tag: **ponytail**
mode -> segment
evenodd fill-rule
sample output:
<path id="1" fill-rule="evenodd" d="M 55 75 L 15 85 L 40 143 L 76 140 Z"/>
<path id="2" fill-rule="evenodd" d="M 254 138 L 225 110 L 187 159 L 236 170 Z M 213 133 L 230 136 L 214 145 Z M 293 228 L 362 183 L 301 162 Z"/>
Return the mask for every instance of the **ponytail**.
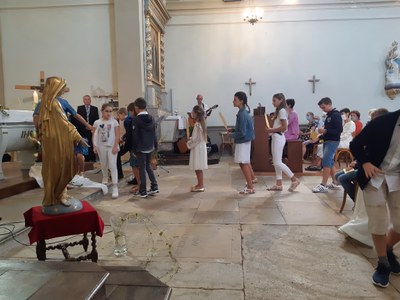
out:
<path id="1" fill-rule="evenodd" d="M 245 93 L 241 91 L 237 92 L 236 92 L 234 96 L 238 98 L 239 100 L 243 102 L 243 106 L 246 106 L 247 108 L 247 110 L 250 114 L 250 107 L 249 107 L 246 93 Z"/>

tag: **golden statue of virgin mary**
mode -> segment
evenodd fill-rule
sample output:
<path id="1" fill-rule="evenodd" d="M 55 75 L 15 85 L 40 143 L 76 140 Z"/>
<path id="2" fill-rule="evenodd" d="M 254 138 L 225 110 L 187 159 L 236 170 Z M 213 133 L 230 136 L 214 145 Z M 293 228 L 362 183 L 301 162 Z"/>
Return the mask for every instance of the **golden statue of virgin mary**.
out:
<path id="1" fill-rule="evenodd" d="M 62 204 L 65 206 L 69 206 L 67 191 L 66 186 L 72 179 L 74 175 L 74 145 L 82 142 L 82 138 L 77 131 L 74 125 L 70 123 L 57 98 L 63 93 L 66 88 L 66 81 L 58 77 L 49 77 L 46 81 L 42 95 L 39 113 L 39 135 L 42 145 L 42 174 L 44 186 L 44 198 L 42 203 L 44 207 Z"/>

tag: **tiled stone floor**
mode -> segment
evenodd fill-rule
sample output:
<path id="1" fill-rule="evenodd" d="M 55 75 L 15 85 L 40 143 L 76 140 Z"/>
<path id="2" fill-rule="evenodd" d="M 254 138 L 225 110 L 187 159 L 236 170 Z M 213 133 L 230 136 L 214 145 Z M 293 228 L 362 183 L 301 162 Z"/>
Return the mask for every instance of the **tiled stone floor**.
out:
<path id="1" fill-rule="evenodd" d="M 261 182 L 256 185 L 256 195 L 242 196 L 237 193 L 244 186 L 244 180 L 237 165 L 232 162 L 230 157 L 223 157 L 221 164 L 212 166 L 205 173 L 206 193 L 189 193 L 189 188 L 195 181 L 194 173 L 184 166 L 168 166 L 169 173 L 159 170 L 160 195 L 146 199 L 133 198 L 129 193 L 129 187 L 122 181 L 120 185 L 120 197 L 115 200 L 97 193 L 90 201 L 108 225 L 111 214 L 138 214 L 141 220 L 131 219 L 128 228 L 128 256 L 121 258 L 113 257 L 113 237 L 108 226 L 105 230 L 106 234 L 98 240 L 100 264 L 141 265 L 173 288 L 172 300 L 190 299 L 245 300 L 265 299 L 400 299 L 400 278 L 392 277 L 390 286 L 386 289 L 380 289 L 373 286 L 370 279 L 375 263 L 375 256 L 373 250 L 343 236 L 337 232 L 337 226 L 346 222 L 351 214 L 352 204 L 349 200 L 343 215 L 338 213 L 343 191 L 331 191 L 326 194 L 313 194 L 310 189 L 320 181 L 319 177 L 307 176 L 301 178 L 302 183 L 294 193 L 265 191 L 265 184 L 272 185 L 275 178 L 268 176 L 259 177 Z M 20 221 L 25 210 L 40 203 L 41 190 L 35 190 L 0 201 L 0 212 L 4 222 Z M 0 258 L 35 258 L 35 246 L 26 247 L 10 240 L 0 245 Z M 96 190 L 77 189 L 72 192 L 77 197 L 83 198 L 92 195 Z M 27 244 L 27 232 L 22 232 L 16 238 Z M 61 259 L 61 253 L 52 252 L 47 256 L 52 259 Z M 171 252 L 174 259 L 169 256 L 166 241 L 172 243 Z"/>

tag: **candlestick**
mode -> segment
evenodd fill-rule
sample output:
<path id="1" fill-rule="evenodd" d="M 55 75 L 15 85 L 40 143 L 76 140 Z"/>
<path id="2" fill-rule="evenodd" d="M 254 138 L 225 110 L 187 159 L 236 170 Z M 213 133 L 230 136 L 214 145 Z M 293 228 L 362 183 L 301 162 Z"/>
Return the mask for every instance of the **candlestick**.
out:
<path id="1" fill-rule="evenodd" d="M 38 102 L 38 94 L 36 90 L 34 90 L 33 93 L 33 109 L 35 109 Z"/>
<path id="2" fill-rule="evenodd" d="M 268 118 L 266 113 L 264 114 L 266 126 L 267 128 L 271 128 L 269 122 Z"/>
<path id="3" fill-rule="evenodd" d="M 219 112 L 219 115 L 222 122 L 226 130 L 228 130 L 228 126 L 227 122 L 225 118 L 221 112 Z"/>

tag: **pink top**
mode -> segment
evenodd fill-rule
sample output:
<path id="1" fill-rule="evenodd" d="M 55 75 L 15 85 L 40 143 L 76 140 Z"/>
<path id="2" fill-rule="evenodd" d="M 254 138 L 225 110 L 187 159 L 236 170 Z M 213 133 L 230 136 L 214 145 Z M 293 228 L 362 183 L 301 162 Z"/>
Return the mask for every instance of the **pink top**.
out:
<path id="1" fill-rule="evenodd" d="M 293 111 L 289 112 L 288 119 L 288 129 L 285 133 L 285 137 L 287 141 L 294 140 L 298 140 L 299 138 L 299 132 L 300 134 L 299 126 L 298 115 L 296 111 L 292 110 Z"/>

